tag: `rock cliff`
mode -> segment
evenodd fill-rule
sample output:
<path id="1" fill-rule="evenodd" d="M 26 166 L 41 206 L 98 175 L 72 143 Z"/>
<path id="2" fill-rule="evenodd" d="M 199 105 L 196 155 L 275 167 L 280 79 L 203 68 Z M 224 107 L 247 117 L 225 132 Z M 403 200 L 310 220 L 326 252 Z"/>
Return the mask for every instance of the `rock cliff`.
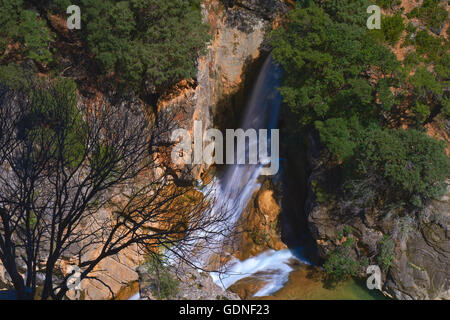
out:
<path id="1" fill-rule="evenodd" d="M 288 8 L 281 0 L 242 0 L 236 1 L 220 0 L 205 0 L 202 5 L 203 16 L 211 26 L 212 39 L 206 54 L 198 60 L 198 71 L 196 80 L 182 81 L 174 92 L 159 99 L 157 108 L 161 111 L 165 111 L 175 114 L 175 118 L 181 127 L 192 131 L 194 120 L 202 121 L 203 131 L 213 127 L 226 128 L 232 128 L 245 106 L 248 90 L 252 86 L 249 70 L 267 50 L 265 39 L 267 32 L 271 30 L 279 19 L 287 12 Z M 199 166 L 194 169 L 192 174 L 194 179 L 198 179 L 208 168 L 204 166 Z"/>
<path id="2" fill-rule="evenodd" d="M 238 103 L 234 101 L 236 94 L 241 91 L 247 79 L 247 71 L 250 65 L 254 64 L 263 53 L 265 46 L 265 35 L 273 26 L 277 19 L 285 13 L 288 7 L 281 1 L 272 0 L 232 1 L 204 0 L 202 4 L 203 18 L 208 21 L 211 27 L 212 40 L 205 55 L 198 60 L 198 70 L 196 79 L 187 79 L 179 83 L 169 92 L 158 99 L 156 109 L 160 112 L 168 112 L 181 128 L 192 129 L 194 120 L 200 120 L 203 124 L 203 130 L 216 126 L 217 115 L 221 113 L 220 117 L 227 114 L 234 113 L 234 109 L 244 108 L 244 103 Z M 129 292 L 131 288 L 135 288 L 139 278 L 137 268 L 142 262 L 142 257 L 136 248 L 128 248 L 119 254 L 104 261 L 96 268 L 95 275 L 101 281 L 85 279 L 80 285 L 82 295 L 78 296 L 73 292 L 69 293 L 69 299 L 108 299 L 120 297 L 126 299 L 135 292 Z M 10 280 L 0 263 L 0 289 L 9 287 Z M 68 255 L 61 264 L 60 269 L 63 274 L 67 272 L 74 257 Z M 197 179 L 208 169 L 202 165 L 194 169 L 191 179 Z M 214 287 L 211 278 L 201 276 L 206 281 L 202 285 Z M 95 255 L 97 248 L 93 247 L 85 255 Z M 110 213 L 103 209 L 101 213 L 107 217 Z M 224 294 L 226 298 L 233 299 L 233 295 Z M 195 271 L 191 270 L 188 272 L 191 276 Z M 244 95 L 240 102 L 246 101 Z"/>
<path id="3" fill-rule="evenodd" d="M 408 212 L 400 208 L 381 209 L 349 206 L 346 208 L 338 203 L 339 199 L 335 199 L 320 187 L 333 184 L 333 177 L 332 170 L 328 169 L 326 161 L 318 152 L 314 155 L 310 151 L 311 169 L 311 175 L 308 183 L 309 187 L 309 192 L 306 204 L 306 212 L 311 233 L 317 244 L 319 255 L 325 259 L 329 253 L 339 245 L 341 240 L 336 235 L 340 233 L 345 226 L 349 226 L 356 241 L 351 253 L 354 258 L 360 261 L 366 260 L 370 264 L 381 265 L 383 285 L 382 289 L 384 293 L 396 299 L 450 299 L 450 293 L 450 236 L 449 232 L 450 220 L 450 186 L 444 198 L 432 200 L 424 209 L 412 212 Z M 392 262 L 388 270 L 384 270 L 380 263 L 383 247 L 386 248 L 386 238 L 391 247 L 389 255 Z M 368 276 L 361 273 L 362 278 Z"/>
<path id="4" fill-rule="evenodd" d="M 186 300 L 240 300 L 239 296 L 227 290 L 224 290 L 216 284 L 214 282 L 210 274 L 202 272 L 202 273 L 188 265 L 184 264 L 170 270 L 170 271 L 177 284 L 171 296 L 165 299 Z M 144 264 L 138 268 L 139 274 L 139 291 L 141 300 L 159 300 L 157 286 L 157 280 L 148 270 Z"/>
<path id="5" fill-rule="evenodd" d="M 202 5 L 203 18 L 208 21 L 211 27 L 212 40 L 208 47 L 207 53 L 198 60 L 198 67 L 197 78 L 184 80 L 177 85 L 171 93 L 160 97 L 157 104 L 157 111 L 170 113 L 180 127 L 192 130 L 194 121 L 202 121 L 203 130 L 217 126 L 217 118 L 230 119 L 227 115 L 236 113 L 236 109 L 243 109 L 245 105 L 245 94 L 237 103 L 236 95 L 243 92 L 243 88 L 248 80 L 247 72 L 249 67 L 257 62 L 259 57 L 264 54 L 265 47 L 265 37 L 268 31 L 272 29 L 277 20 L 287 12 L 287 7 L 282 1 L 276 0 L 226 1 L 212 0 L 205 0 Z M 137 250 L 130 249 L 107 262 L 107 267 L 98 269 L 106 286 L 88 281 L 82 282 L 83 295 L 84 299 L 111 299 L 114 292 L 115 297 L 141 279 L 146 279 L 145 275 L 138 277 L 138 265 L 143 261 Z M 183 280 L 178 298 L 213 299 L 219 296 L 229 299 L 236 299 L 235 295 L 225 292 L 220 293 L 221 289 L 213 283 L 211 278 L 205 274 L 199 274 L 193 269 L 186 270 L 186 274 L 178 273 Z M 188 172 L 192 179 L 199 179 L 208 168 L 204 166 L 199 166 Z M 149 291 L 142 290 L 143 297 L 151 298 Z M 194 285 L 198 285 L 204 289 L 194 290 Z M 129 294 L 124 294 L 122 298 L 127 298 Z M 141 282 L 141 288 L 147 287 Z M 189 274 L 191 281 L 186 280 Z"/>

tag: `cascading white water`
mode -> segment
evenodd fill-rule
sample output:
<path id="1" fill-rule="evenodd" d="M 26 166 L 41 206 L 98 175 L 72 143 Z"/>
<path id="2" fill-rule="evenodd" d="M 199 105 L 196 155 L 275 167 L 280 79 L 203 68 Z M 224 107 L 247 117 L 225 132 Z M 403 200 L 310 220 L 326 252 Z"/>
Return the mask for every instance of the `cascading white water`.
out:
<path id="1" fill-rule="evenodd" d="M 213 198 L 213 206 L 206 214 L 205 218 L 215 222 L 205 230 L 197 231 L 201 234 L 196 234 L 192 239 L 202 239 L 202 234 L 207 240 L 207 245 L 197 242 L 192 246 L 200 249 L 191 255 L 191 262 L 196 266 L 207 266 L 213 254 L 220 254 L 224 244 L 229 240 L 229 232 L 235 228 L 244 210 L 254 194 L 260 187 L 258 180 L 264 165 L 260 163 L 256 165 L 228 165 L 221 179 L 215 179 L 201 191 L 208 197 Z M 293 269 L 289 264 L 293 259 L 308 264 L 297 251 L 286 250 L 278 251 L 270 250 L 243 262 L 233 258 L 222 268 L 221 272 L 211 274 L 215 283 L 225 289 L 237 281 L 260 272 L 260 279 L 264 281 L 264 287 L 257 292 L 254 296 L 266 296 L 280 289 L 288 279 L 290 273 Z M 242 130 L 253 129 L 274 129 L 278 121 L 279 110 L 281 102 L 281 96 L 278 90 L 282 72 L 281 68 L 269 56 L 262 67 L 245 112 L 241 126 Z M 176 265 L 177 258 L 168 251 L 168 262 Z M 139 294 L 135 294 L 131 299 L 139 299 Z M 225 219 L 216 219 L 219 215 Z M 202 251 L 202 247 L 207 250 Z"/>
<path id="2" fill-rule="evenodd" d="M 252 276 L 257 276 L 258 280 L 264 281 L 263 287 L 253 295 L 257 297 L 267 296 L 281 289 L 285 283 L 289 280 L 289 274 L 294 270 L 291 266 L 291 262 L 295 260 L 305 264 L 311 264 L 303 258 L 300 249 L 294 251 L 287 249 L 281 251 L 269 250 L 258 255 L 250 258 L 244 261 L 240 261 L 234 258 L 225 266 L 227 272 L 223 273 L 212 273 L 211 275 L 216 284 L 220 286 L 224 289 L 228 288 L 239 280 Z"/>
<path id="3" fill-rule="evenodd" d="M 224 272 L 212 274 L 214 281 L 225 289 L 240 279 L 262 272 L 261 277 L 265 284 L 255 295 L 260 296 L 268 295 L 280 289 L 287 280 L 292 269 L 289 264 L 294 259 L 306 263 L 304 259 L 297 258 L 301 255 L 290 250 L 276 251 L 271 250 L 244 261 L 239 261 L 233 257 L 223 268 Z M 211 213 L 212 215 L 227 211 L 227 220 L 215 225 L 215 230 L 228 230 L 234 228 L 254 193 L 259 187 L 258 178 L 262 169 L 262 164 L 256 165 L 229 165 L 223 177 L 212 185 L 216 201 Z M 241 127 L 245 130 L 252 128 L 257 130 L 262 129 L 272 129 L 277 125 L 281 100 L 281 96 L 278 90 L 282 71 L 280 67 L 274 63 L 270 55 L 266 60 L 260 72 L 245 113 Z M 219 245 L 227 240 L 224 232 L 218 232 L 213 242 Z M 215 252 L 210 250 L 202 256 L 204 264 L 208 259 Z"/>
<path id="4" fill-rule="evenodd" d="M 219 179 L 215 179 L 211 185 L 207 187 L 208 191 L 204 194 L 214 197 L 213 206 L 208 214 L 211 221 L 217 221 L 202 233 L 208 234 L 208 243 L 205 247 L 208 249 L 193 258 L 196 264 L 204 265 L 208 264 L 209 258 L 220 251 L 228 239 L 229 234 L 235 227 L 245 208 L 255 192 L 260 186 L 258 182 L 259 177 L 264 165 L 260 163 L 255 165 L 227 165 L 224 175 Z M 281 96 L 278 90 L 281 76 L 281 68 L 274 63 L 270 55 L 264 63 L 259 75 L 246 109 L 241 127 L 244 131 L 248 129 L 273 129 L 277 122 L 281 100 Z"/>

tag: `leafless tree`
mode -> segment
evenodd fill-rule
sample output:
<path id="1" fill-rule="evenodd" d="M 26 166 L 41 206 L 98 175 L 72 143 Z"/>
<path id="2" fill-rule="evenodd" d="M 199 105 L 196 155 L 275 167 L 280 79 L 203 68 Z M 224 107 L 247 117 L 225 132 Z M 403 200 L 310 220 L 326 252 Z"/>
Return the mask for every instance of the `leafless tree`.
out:
<path id="1" fill-rule="evenodd" d="M 57 272 L 62 258 L 72 257 L 81 271 L 80 280 L 94 278 L 93 271 L 103 259 L 115 255 L 132 244 L 152 253 L 163 246 L 180 258 L 185 258 L 197 243 L 207 244 L 209 236 L 221 231 L 211 226 L 227 220 L 226 213 L 210 215 L 207 209 L 213 199 L 195 192 L 194 188 L 177 186 L 177 177 L 158 155 L 169 146 L 167 137 L 175 123 L 169 116 L 147 114 L 139 104 L 121 102 L 116 105 L 79 103 L 69 82 L 61 81 L 53 84 L 37 82 L 14 90 L 0 86 L 0 259 L 11 279 L 19 299 L 63 299 L 68 291 L 67 279 L 71 277 Z M 39 284 L 39 274 L 44 274 L 43 283 Z M 38 286 L 42 286 L 37 297 Z"/>

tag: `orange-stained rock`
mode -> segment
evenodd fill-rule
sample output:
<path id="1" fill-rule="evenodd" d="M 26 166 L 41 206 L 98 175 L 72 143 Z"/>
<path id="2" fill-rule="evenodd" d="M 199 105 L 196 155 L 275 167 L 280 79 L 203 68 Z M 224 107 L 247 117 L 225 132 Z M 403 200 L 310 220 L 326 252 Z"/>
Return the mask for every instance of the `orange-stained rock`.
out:
<path id="1" fill-rule="evenodd" d="M 242 260 L 252 257 L 269 249 L 280 250 L 285 249 L 286 245 L 281 240 L 279 225 L 279 217 L 281 210 L 276 198 L 273 184 L 267 181 L 259 191 L 255 195 L 253 199 L 247 207 L 242 219 L 242 224 L 240 227 L 243 231 L 235 256 Z"/>

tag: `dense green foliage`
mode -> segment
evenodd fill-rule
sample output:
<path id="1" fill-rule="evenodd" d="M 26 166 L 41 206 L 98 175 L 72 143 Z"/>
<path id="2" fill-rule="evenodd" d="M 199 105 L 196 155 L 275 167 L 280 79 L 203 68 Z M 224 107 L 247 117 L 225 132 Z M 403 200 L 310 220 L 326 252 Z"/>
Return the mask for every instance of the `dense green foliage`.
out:
<path id="1" fill-rule="evenodd" d="M 410 45 L 414 46 L 414 50 L 410 51 L 405 58 L 404 62 L 407 81 L 408 86 L 414 90 L 411 90 L 412 98 L 410 108 L 415 119 L 420 124 L 430 121 L 430 116 L 435 116 L 441 114 L 445 117 L 449 118 L 449 100 L 448 87 L 450 79 L 450 42 L 442 37 L 438 37 L 430 31 L 425 29 L 420 31 L 410 24 L 407 26 L 408 36 L 404 44 L 406 46 Z"/>
<path id="2" fill-rule="evenodd" d="M 2 26 L 0 32 L 0 63 L 4 60 L 8 60 L 8 56 L 11 52 L 19 55 L 23 58 L 29 58 L 39 63 L 48 64 L 52 59 L 52 55 L 50 49 L 50 42 L 54 39 L 47 25 L 45 20 L 41 19 L 35 11 L 24 9 L 24 4 L 22 0 L 0 0 L 0 25 Z M 18 48 L 15 47 L 16 43 Z"/>
<path id="3" fill-rule="evenodd" d="M 378 258 L 379 265 L 380 264 L 383 268 L 386 273 L 395 259 L 394 256 L 394 252 L 395 244 L 393 240 L 388 237 L 389 236 L 384 235 L 379 244 L 380 246 L 380 252 Z"/>
<path id="4" fill-rule="evenodd" d="M 401 0 L 377 0 L 376 3 L 376 4 L 385 9 L 387 9 L 392 8 L 401 4 Z"/>
<path id="5" fill-rule="evenodd" d="M 117 80 L 126 83 L 131 87 L 141 87 L 147 79 L 157 87 L 169 85 L 182 79 L 195 76 L 195 66 L 196 60 L 209 38 L 207 25 L 203 25 L 198 0 L 175 0 L 171 1 L 161 0 L 138 0 L 122 1 L 82 0 L 85 25 L 81 28 L 89 49 L 100 64 L 103 71 L 114 74 Z"/>
<path id="6" fill-rule="evenodd" d="M 414 96 L 416 104 L 412 106 L 412 110 L 418 122 L 424 122 L 429 117 L 431 112 L 430 108 L 431 102 L 441 102 L 443 98 L 444 90 L 441 82 L 437 80 L 435 75 L 424 67 L 420 67 L 414 72 L 416 73 L 409 78 L 410 83 L 415 87 Z"/>
<path id="7" fill-rule="evenodd" d="M 396 129 L 398 130 L 386 129 L 384 130 L 371 130 L 367 132 L 356 154 L 358 173 L 365 178 L 374 175 L 381 177 L 387 181 L 387 188 L 385 196 L 396 196 L 417 206 L 421 206 L 424 201 L 433 198 L 442 196 L 446 188 L 445 181 L 450 172 L 450 160 L 445 154 L 443 144 L 431 138 L 422 132 L 412 129 L 406 130 Z"/>
<path id="8" fill-rule="evenodd" d="M 365 22 L 367 18 L 366 9 L 370 1 L 341 1 L 311 2 L 293 10 L 289 17 L 289 24 L 272 32 L 273 56 L 283 67 L 285 72 L 281 90 L 284 101 L 298 121 L 298 128 L 317 128 L 321 141 L 345 170 L 344 179 L 349 182 L 355 179 L 379 195 L 383 195 L 386 202 L 393 201 L 420 206 L 429 199 L 441 195 L 446 179 L 449 175 L 449 160 L 442 145 L 422 132 L 421 126 L 441 111 L 448 112 L 448 99 L 445 88 L 448 83 L 448 56 L 441 44 L 442 40 L 432 35 L 426 30 L 420 31 L 412 39 L 418 51 L 408 53 L 405 63 L 409 71 L 403 71 L 402 64 L 385 44 L 393 45 L 398 41 L 405 28 L 401 13 L 383 17 L 381 30 L 367 30 Z M 390 130 L 383 127 L 392 127 L 392 120 L 398 118 L 405 106 L 409 108 L 407 116 L 411 126 L 420 130 Z M 435 63 L 436 69 L 420 66 L 426 59 Z M 408 32 L 416 32 L 413 27 L 408 26 Z M 396 5 L 386 1 L 385 6 Z"/>
<path id="9" fill-rule="evenodd" d="M 443 44 L 441 39 L 432 35 L 426 30 L 420 30 L 412 40 L 407 42 L 407 44 L 411 43 L 411 44 L 415 45 L 416 51 L 421 55 L 426 55 L 428 61 L 432 62 L 440 58 L 444 55 L 448 54 L 448 42 Z"/>
<path id="10" fill-rule="evenodd" d="M 345 1 L 333 2 L 326 2 L 328 12 L 332 12 L 335 16 L 330 16 L 325 10 L 313 4 L 305 9 L 300 8 L 293 10 L 290 16 L 290 23 L 288 27 L 275 30 L 272 35 L 273 53 L 274 57 L 284 67 L 285 75 L 281 91 L 284 100 L 294 113 L 299 114 L 299 120 L 302 125 L 308 125 L 318 121 L 325 121 L 330 118 L 336 118 L 340 117 L 345 120 L 353 116 L 359 117 L 363 122 L 377 118 L 380 109 L 389 109 L 392 104 L 393 97 L 385 88 L 395 84 L 395 79 L 388 76 L 397 70 L 400 66 L 392 52 L 367 35 L 365 24 L 364 15 L 348 14 L 344 15 L 345 3 L 353 9 L 354 1 Z M 368 66 L 372 66 L 373 70 L 379 70 L 380 75 L 386 75 L 384 82 L 378 86 L 370 83 L 367 76 Z M 361 10 L 361 3 L 357 3 L 355 9 Z M 377 99 L 377 93 L 381 93 L 381 101 Z"/>
<path id="11" fill-rule="evenodd" d="M 329 150 L 340 160 L 345 160 L 354 155 L 354 151 L 358 144 L 358 140 L 357 138 L 361 133 L 363 129 L 356 116 L 347 119 L 341 118 L 332 118 L 325 121 L 316 121 L 316 127 L 319 131 L 321 141 L 328 146 Z"/>
<path id="12" fill-rule="evenodd" d="M 52 46 L 56 34 L 76 47 L 80 45 L 77 41 L 81 36 L 83 49 L 77 52 L 81 59 L 93 59 L 98 67 L 91 70 L 100 71 L 120 87 L 138 93 L 159 93 L 182 79 L 195 77 L 197 58 L 204 50 L 209 39 L 209 28 L 203 21 L 200 8 L 200 0 L 130 0 L 126 1 L 80 0 L 70 1 L 66 0 L 42 1 L 10 0 L 0 0 L 0 23 L 3 27 L 0 31 L 0 64 L 8 64 L 12 62 L 21 62 L 30 59 L 38 63 L 46 71 L 52 72 L 59 66 L 49 64 L 54 60 L 59 62 L 68 58 L 57 56 L 65 49 L 61 46 Z M 50 27 L 50 13 L 66 17 L 66 8 L 72 4 L 80 6 L 82 13 L 82 30 L 71 32 L 69 37 L 56 28 Z"/>
<path id="13" fill-rule="evenodd" d="M 372 32 L 375 37 L 393 46 L 397 44 L 399 40 L 401 35 L 405 29 L 405 27 L 402 15 L 399 13 L 391 16 L 383 16 L 381 24 L 382 28 L 379 30 L 373 30 Z"/>
<path id="14" fill-rule="evenodd" d="M 33 78 L 33 74 L 30 70 L 26 70 L 20 66 L 16 64 L 10 64 L 6 65 L 0 65 L 0 83 L 8 88 L 13 90 L 20 89 L 28 91 L 30 88 L 31 84 L 28 80 Z"/>
<path id="15" fill-rule="evenodd" d="M 441 5 L 442 2 L 439 0 L 424 0 L 422 6 L 413 9 L 408 15 L 409 18 L 418 18 L 424 22 L 429 27 L 437 30 L 443 27 L 444 23 L 448 18 L 448 13 L 445 7 L 445 5 Z"/>

